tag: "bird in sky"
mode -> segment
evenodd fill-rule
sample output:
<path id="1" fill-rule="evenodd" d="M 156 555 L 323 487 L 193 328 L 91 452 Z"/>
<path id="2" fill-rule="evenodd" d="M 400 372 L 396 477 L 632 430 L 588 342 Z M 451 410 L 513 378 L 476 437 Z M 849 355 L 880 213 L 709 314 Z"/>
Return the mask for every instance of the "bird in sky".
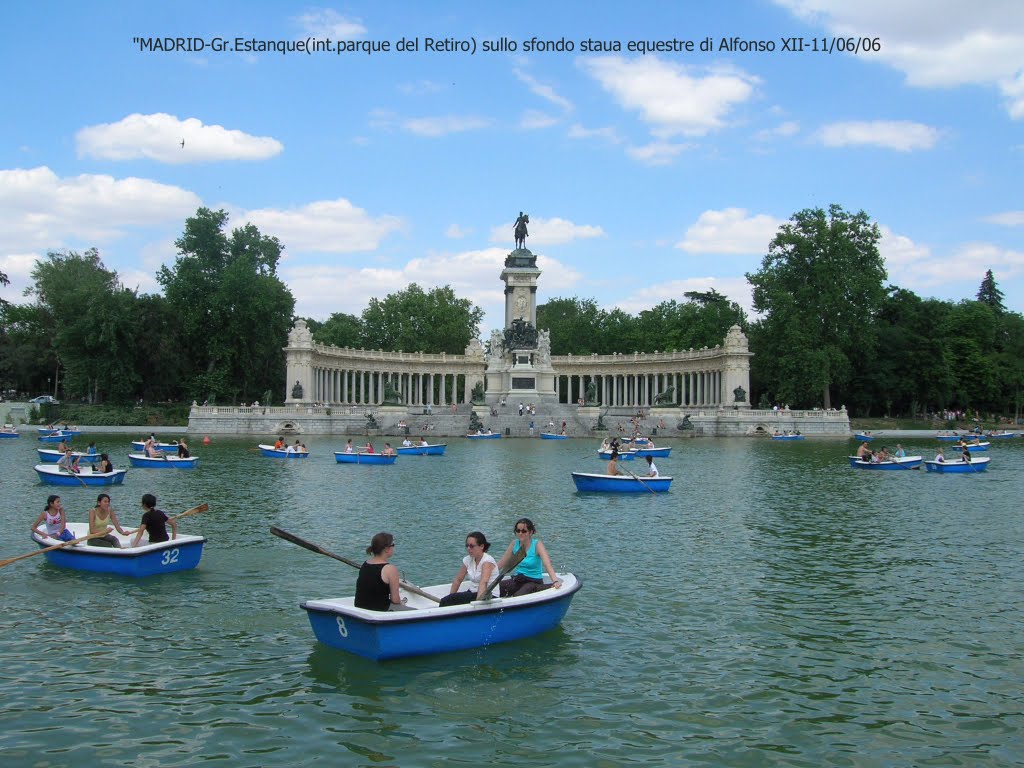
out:
<path id="1" fill-rule="evenodd" d="M 181 141 L 181 148 L 183 148 L 185 144 L 185 142 L 184 137 Z"/>

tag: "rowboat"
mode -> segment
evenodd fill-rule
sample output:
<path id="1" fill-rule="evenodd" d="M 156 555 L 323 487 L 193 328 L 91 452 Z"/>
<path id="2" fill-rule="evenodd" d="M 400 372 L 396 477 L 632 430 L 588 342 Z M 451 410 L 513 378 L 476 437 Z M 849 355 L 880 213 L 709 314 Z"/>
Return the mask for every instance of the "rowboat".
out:
<path id="1" fill-rule="evenodd" d="M 983 451 L 987 451 L 990 446 L 990 442 L 986 441 L 983 441 L 978 443 L 967 443 L 965 446 L 969 452 Z"/>
<path id="2" fill-rule="evenodd" d="M 491 432 L 489 433 L 481 433 L 471 434 L 465 435 L 469 439 L 497 439 L 501 438 L 501 434 L 497 432 Z"/>
<path id="3" fill-rule="evenodd" d="M 576 486 L 577 491 L 584 492 L 633 493 L 668 492 L 673 477 L 661 476 L 652 478 L 629 475 L 613 475 L 576 472 L 572 472 L 572 478 Z"/>
<path id="4" fill-rule="evenodd" d="M 64 453 L 55 449 L 37 449 L 37 451 L 40 461 L 44 463 L 57 463 L 64 455 Z M 72 457 L 79 460 L 79 463 L 85 462 L 92 463 L 100 460 L 100 454 L 96 453 L 91 454 L 79 452 L 72 452 Z"/>
<path id="5" fill-rule="evenodd" d="M 967 462 L 962 460 L 941 462 L 931 461 L 924 462 L 927 472 L 946 473 L 969 473 L 982 472 L 986 470 L 991 459 L 988 457 L 980 457 Z"/>
<path id="6" fill-rule="evenodd" d="M 954 442 L 959 441 L 963 437 L 960 435 L 953 434 L 951 435 L 939 435 L 935 438 L 940 441 L 950 442 Z"/>
<path id="7" fill-rule="evenodd" d="M 39 435 L 38 440 L 42 442 L 57 443 L 67 440 L 68 441 L 73 440 L 74 434 L 70 432 L 60 431 L 50 432 Z"/>
<path id="8" fill-rule="evenodd" d="M 296 459 L 307 458 L 310 452 L 296 452 L 283 449 L 276 449 L 271 445 L 259 444 L 258 447 L 263 457 L 277 458 Z"/>
<path id="9" fill-rule="evenodd" d="M 128 470 L 124 469 L 117 470 L 107 473 L 92 472 L 92 467 L 88 465 L 80 467 L 80 472 L 76 474 L 66 472 L 54 464 L 38 464 L 34 468 L 43 484 L 67 486 L 96 486 L 121 485 Z"/>
<path id="10" fill-rule="evenodd" d="M 411 446 L 401 446 L 395 449 L 399 455 L 443 455 L 447 445 L 443 443 L 441 444 L 415 445 Z"/>
<path id="11" fill-rule="evenodd" d="M 441 607 L 421 595 L 409 594 L 407 606 L 416 610 L 382 612 L 356 608 L 352 597 L 303 601 L 300 605 L 307 613 L 315 636 L 320 643 L 376 661 L 465 650 L 528 638 L 553 629 L 561 622 L 582 582 L 571 573 L 557 574 L 563 583 L 559 589 L 550 588 L 520 597 L 490 599 L 457 606 Z M 438 598 L 448 594 L 451 582 L 423 588 Z"/>
<path id="12" fill-rule="evenodd" d="M 178 442 L 167 443 L 157 442 L 153 444 L 156 450 L 172 453 L 176 453 L 178 448 Z M 145 452 L 145 441 L 133 441 L 131 444 L 133 452 Z"/>
<path id="13" fill-rule="evenodd" d="M 541 439 L 552 440 L 563 440 L 568 439 L 568 435 L 551 433 L 541 432 L 540 437 Z"/>
<path id="14" fill-rule="evenodd" d="M 985 436 L 991 439 L 999 439 L 1012 438 L 1017 436 L 1017 432 L 1005 431 L 995 432 L 986 433 Z"/>
<path id="15" fill-rule="evenodd" d="M 853 438 L 860 441 L 869 441 L 875 439 L 873 435 L 858 432 L 853 435 Z"/>
<path id="16" fill-rule="evenodd" d="M 654 447 L 649 448 L 639 447 L 634 452 L 636 456 L 641 458 L 649 456 L 657 458 L 658 457 L 665 458 L 670 456 L 671 452 L 671 447 L 662 447 L 658 448 Z"/>
<path id="17" fill-rule="evenodd" d="M 804 440 L 806 436 L 798 434 L 781 434 L 779 435 L 772 435 L 771 438 L 772 440 L 781 441 L 789 441 Z"/>
<path id="18" fill-rule="evenodd" d="M 199 457 L 181 458 L 175 455 L 166 455 L 163 457 L 152 457 L 141 454 L 135 454 L 133 453 L 128 456 L 132 467 L 160 469 L 194 469 L 197 465 Z"/>
<path id="19" fill-rule="evenodd" d="M 618 452 L 618 460 L 634 460 L 637 454 L 635 450 L 626 449 Z M 598 450 L 598 458 L 605 460 L 611 460 L 611 450 Z"/>
<path id="20" fill-rule="evenodd" d="M 20 433 L 12 426 L 6 426 L 0 429 L 0 439 L 5 439 L 20 438 Z"/>
<path id="21" fill-rule="evenodd" d="M 82 434 L 81 430 L 76 427 L 69 426 L 59 429 L 55 429 L 51 427 L 41 427 L 37 428 L 37 432 L 41 435 L 49 435 L 58 432 L 62 432 L 69 435 L 76 436 Z"/>
<path id="22" fill-rule="evenodd" d="M 44 557 L 53 565 L 77 570 L 116 574 L 131 577 L 141 577 L 192 569 L 199 564 L 205 539 L 201 536 L 180 535 L 166 542 L 128 547 L 133 536 L 122 536 L 114 532 L 114 536 L 121 542 L 122 549 L 92 545 L 88 541 L 44 553 Z M 77 538 L 88 535 L 88 523 L 68 523 L 67 527 Z M 41 548 L 61 542 L 33 532 L 32 538 Z"/>
<path id="23" fill-rule="evenodd" d="M 909 456 L 890 459 L 878 462 L 862 461 L 856 456 L 849 456 L 850 466 L 860 469 L 875 470 L 902 470 L 913 469 L 920 466 L 923 461 L 923 456 Z"/>
<path id="24" fill-rule="evenodd" d="M 334 454 L 337 463 L 348 464 L 367 464 L 390 465 L 395 463 L 398 455 L 386 455 L 378 453 L 354 452 L 349 453 L 336 451 Z"/>

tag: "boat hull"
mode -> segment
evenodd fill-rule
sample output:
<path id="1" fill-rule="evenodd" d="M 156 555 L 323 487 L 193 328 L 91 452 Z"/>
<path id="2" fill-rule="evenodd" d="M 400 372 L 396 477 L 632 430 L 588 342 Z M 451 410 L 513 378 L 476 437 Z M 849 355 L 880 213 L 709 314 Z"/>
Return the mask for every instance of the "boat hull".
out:
<path id="1" fill-rule="evenodd" d="M 860 461 L 858 457 L 854 456 L 848 457 L 851 467 L 864 470 L 892 470 L 899 471 L 917 468 L 923 463 L 923 456 L 911 456 L 875 463 Z"/>
<path id="2" fill-rule="evenodd" d="M 987 451 L 990 446 L 990 442 L 983 442 L 976 444 L 967 444 L 966 447 L 969 452 L 980 452 Z"/>
<path id="3" fill-rule="evenodd" d="M 563 440 L 568 439 L 568 436 L 559 434 L 540 432 L 540 439 L 553 440 Z"/>
<path id="4" fill-rule="evenodd" d="M 936 439 L 940 441 L 947 442 L 956 442 L 960 440 L 962 436 L 956 435 L 939 435 Z"/>
<path id="5" fill-rule="evenodd" d="M 492 433 L 490 434 L 478 434 L 466 435 L 467 439 L 481 440 L 484 439 L 499 439 L 503 436 L 499 433 Z"/>
<path id="6" fill-rule="evenodd" d="M 46 443 L 58 443 L 64 441 L 72 441 L 74 436 L 71 432 L 63 433 L 52 433 L 38 436 L 38 441 Z"/>
<path id="7" fill-rule="evenodd" d="M 36 449 L 41 463 L 57 463 L 63 457 L 63 453 L 55 449 L 40 449 Z M 100 454 L 90 454 L 78 452 L 73 452 L 72 457 L 78 459 L 80 463 L 84 462 L 93 463 L 100 460 Z"/>
<path id="8" fill-rule="evenodd" d="M 154 445 L 155 449 L 176 454 L 178 446 L 178 443 L 155 443 Z M 131 444 L 133 452 L 145 452 L 145 441 L 133 441 Z"/>
<path id="9" fill-rule="evenodd" d="M 199 457 L 180 458 L 175 455 L 168 455 L 162 458 L 154 458 L 136 454 L 129 454 L 129 460 L 132 467 L 156 469 L 194 469 L 197 465 Z"/>
<path id="10" fill-rule="evenodd" d="M 985 457 L 981 457 L 970 462 L 956 461 L 940 462 L 930 461 L 924 462 L 925 467 L 927 472 L 942 473 L 958 473 L 971 474 L 979 472 L 983 472 L 987 470 L 991 458 Z"/>
<path id="11" fill-rule="evenodd" d="M 289 452 L 282 449 L 275 449 L 273 446 L 260 444 L 258 447 L 262 456 L 272 458 L 297 459 L 303 459 L 309 456 L 309 452 Z"/>
<path id="12" fill-rule="evenodd" d="M 42 482 L 47 485 L 70 486 L 78 487 L 85 486 L 98 486 L 119 485 L 123 484 L 127 470 L 123 469 L 107 473 L 93 473 L 69 474 L 61 471 L 55 464 L 41 464 L 34 467 Z"/>
<path id="13" fill-rule="evenodd" d="M 58 567 L 138 578 L 193 569 L 199 564 L 206 539 L 200 536 L 181 536 L 170 541 L 156 544 L 145 544 L 135 548 L 119 549 L 93 546 L 83 543 L 46 552 L 44 556 L 48 562 Z M 88 531 L 87 523 L 76 523 L 68 526 L 77 537 L 86 535 Z M 42 548 L 59 542 L 33 534 L 32 538 Z"/>
<path id="14" fill-rule="evenodd" d="M 869 441 L 875 439 L 873 435 L 867 435 L 863 433 L 854 433 L 853 438 L 859 441 Z"/>
<path id="15" fill-rule="evenodd" d="M 628 450 L 618 452 L 618 460 L 634 460 L 637 454 L 635 450 Z M 610 460 L 611 456 L 611 451 L 604 451 L 598 450 L 598 458 L 606 460 Z"/>
<path id="16" fill-rule="evenodd" d="M 321 643 L 376 661 L 459 651 L 528 638 L 553 629 L 562 621 L 582 583 L 571 574 L 560 574 L 564 585 L 558 589 L 549 589 L 519 598 L 496 598 L 465 605 L 441 608 L 417 596 L 410 596 L 410 605 L 421 600 L 424 604 L 413 611 L 377 612 L 353 608 L 351 598 L 339 600 L 311 600 L 300 603 L 308 616 L 316 639 Z M 431 594 L 444 595 L 450 590 L 447 584 L 426 588 Z"/>
<path id="17" fill-rule="evenodd" d="M 446 448 L 446 444 L 434 444 L 425 446 L 418 446 L 398 447 L 396 450 L 399 455 L 443 455 Z"/>
<path id="18" fill-rule="evenodd" d="M 638 478 L 627 475 L 611 475 L 573 472 L 572 477 L 577 490 L 582 492 L 623 493 L 662 493 L 668 491 L 672 481 L 671 477 L 660 476 L 655 478 L 642 477 Z"/>
<path id="19" fill-rule="evenodd" d="M 791 441 L 804 440 L 806 436 L 802 435 L 772 435 L 771 438 L 772 440 L 781 441 Z"/>
<path id="20" fill-rule="evenodd" d="M 634 455 L 641 458 L 649 456 L 655 458 L 665 458 L 670 456 L 671 452 L 671 447 L 651 448 L 646 448 L 640 447 L 634 453 Z"/>
<path id="21" fill-rule="evenodd" d="M 390 465 L 395 463 L 398 455 L 391 455 L 360 453 L 335 452 L 335 458 L 337 463 L 344 464 L 365 464 Z"/>
<path id="22" fill-rule="evenodd" d="M 13 439 L 20 438 L 20 433 L 16 432 L 4 431 L 0 431 L 0 439 Z"/>

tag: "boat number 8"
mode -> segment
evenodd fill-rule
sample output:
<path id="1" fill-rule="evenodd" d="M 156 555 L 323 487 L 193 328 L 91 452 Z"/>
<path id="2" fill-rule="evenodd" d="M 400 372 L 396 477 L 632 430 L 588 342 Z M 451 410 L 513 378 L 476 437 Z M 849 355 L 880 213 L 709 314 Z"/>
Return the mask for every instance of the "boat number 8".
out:
<path id="1" fill-rule="evenodd" d="M 165 551 L 161 560 L 161 565 L 168 565 L 177 563 L 179 555 L 179 548 L 170 549 Z"/>
<path id="2" fill-rule="evenodd" d="M 340 636 L 343 637 L 347 637 L 347 628 L 345 624 L 344 617 L 340 615 L 336 617 Z"/>

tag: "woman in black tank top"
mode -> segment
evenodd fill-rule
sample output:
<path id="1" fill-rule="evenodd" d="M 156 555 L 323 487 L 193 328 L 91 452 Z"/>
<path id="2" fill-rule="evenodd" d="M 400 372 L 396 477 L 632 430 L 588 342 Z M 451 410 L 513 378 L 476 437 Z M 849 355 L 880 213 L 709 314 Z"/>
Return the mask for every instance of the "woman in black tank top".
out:
<path id="1" fill-rule="evenodd" d="M 355 607 L 378 611 L 388 611 L 393 605 L 399 606 L 406 602 L 406 598 L 400 598 L 399 587 L 400 576 L 397 569 L 388 562 L 395 552 L 395 540 L 393 534 L 382 532 L 375 535 L 366 551 L 371 557 L 362 564 L 357 580 L 354 603 Z"/>

